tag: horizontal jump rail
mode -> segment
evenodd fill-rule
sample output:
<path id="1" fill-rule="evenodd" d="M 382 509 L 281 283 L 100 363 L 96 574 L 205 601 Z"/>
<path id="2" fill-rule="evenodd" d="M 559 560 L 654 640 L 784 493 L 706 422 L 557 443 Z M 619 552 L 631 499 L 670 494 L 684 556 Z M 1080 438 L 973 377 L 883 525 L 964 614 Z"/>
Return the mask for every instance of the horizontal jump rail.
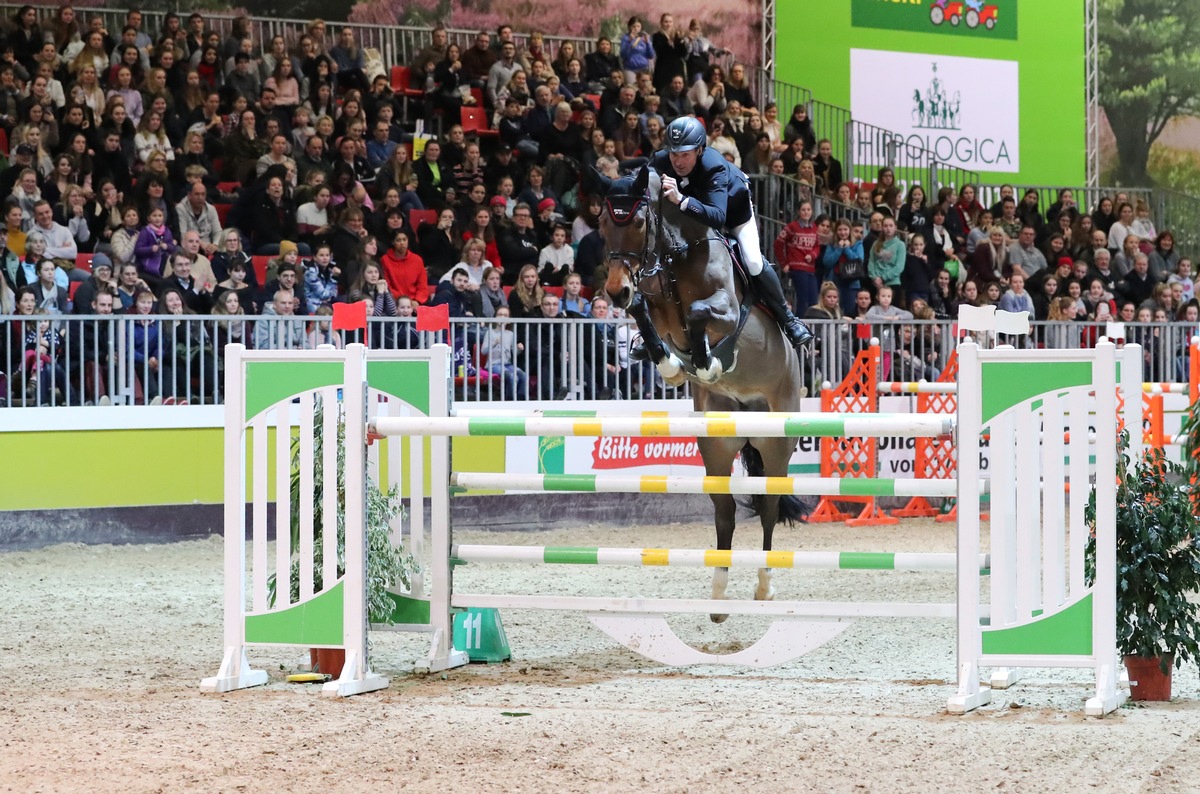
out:
<path id="1" fill-rule="evenodd" d="M 957 384 L 952 382 L 903 381 L 898 382 L 882 381 L 877 383 L 877 390 L 884 393 L 899 394 L 957 394 Z M 1144 382 L 1141 387 L 1145 393 L 1184 394 L 1189 393 L 1189 384 L 1176 382 Z"/>
<path id="2" fill-rule="evenodd" d="M 954 414 L 885 414 L 843 415 L 816 412 L 802 413 L 745 412 L 672 415 L 658 413 L 624 416 L 492 416 L 434 418 L 418 417 L 378 417 L 369 426 L 369 432 L 379 436 L 499 436 L 672 437 L 731 437 L 744 438 L 767 437 L 936 437 L 952 435 L 955 425 Z"/>
<path id="3" fill-rule="evenodd" d="M 877 383 L 878 392 L 898 394 L 957 394 L 957 384 L 953 382 L 885 382 Z"/>
<path id="4" fill-rule="evenodd" d="M 475 472 L 462 472 L 451 475 L 451 485 L 466 489 L 547 492 L 770 495 L 937 497 L 956 497 L 958 481 L 950 479 L 900 480 L 876 478 L 752 477 L 735 477 L 676 475 L 568 474 L 518 474 Z M 987 493 L 990 484 L 988 480 L 980 480 L 980 488 Z"/>
<path id="5" fill-rule="evenodd" d="M 740 600 L 682 599 L 627 597 L 594 597 L 586 596 L 475 594 L 455 592 L 451 597 L 451 607 L 459 608 L 531 609 L 624 614 L 734 614 L 836 619 L 873 617 L 886 618 L 956 618 L 956 603 L 754 601 Z M 985 616 L 990 610 L 986 605 L 980 605 Z"/>
<path id="6" fill-rule="evenodd" d="M 626 548 L 486 545 L 459 544 L 453 547 L 452 556 L 457 562 L 488 564 L 503 563 L 536 564 L 600 565 L 703 568 L 718 567 L 865 571 L 952 572 L 956 571 L 957 557 L 956 553 L 818 552 L 739 550 Z M 990 568 L 990 555 L 980 554 L 980 570 Z"/>
<path id="7" fill-rule="evenodd" d="M 1189 383 L 1167 382 L 1163 382 L 1155 383 L 1146 381 L 1143 385 L 1143 391 L 1147 393 L 1180 394 L 1189 394 Z"/>

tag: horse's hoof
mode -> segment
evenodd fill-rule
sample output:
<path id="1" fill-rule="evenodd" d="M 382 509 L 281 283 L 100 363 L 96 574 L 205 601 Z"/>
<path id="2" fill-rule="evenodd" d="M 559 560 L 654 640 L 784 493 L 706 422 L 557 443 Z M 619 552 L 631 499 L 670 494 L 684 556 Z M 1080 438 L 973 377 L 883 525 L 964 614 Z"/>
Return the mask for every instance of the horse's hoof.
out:
<path id="1" fill-rule="evenodd" d="M 761 588 L 756 588 L 755 595 L 755 600 L 762 601 L 771 601 L 775 598 L 776 591 L 773 585 L 770 585 L 765 591 Z"/>
<path id="2" fill-rule="evenodd" d="M 656 367 L 664 379 L 671 379 L 679 376 L 682 370 L 681 361 L 674 354 L 670 354 L 656 362 Z"/>
<path id="3" fill-rule="evenodd" d="M 728 614 L 710 614 L 710 620 L 715 624 L 720 624 L 726 621 L 729 616 Z"/>
<path id="4" fill-rule="evenodd" d="M 723 366 L 719 360 L 710 361 L 708 367 L 697 368 L 696 373 L 697 377 L 702 381 L 706 383 L 714 383 L 719 380 L 723 373 Z"/>

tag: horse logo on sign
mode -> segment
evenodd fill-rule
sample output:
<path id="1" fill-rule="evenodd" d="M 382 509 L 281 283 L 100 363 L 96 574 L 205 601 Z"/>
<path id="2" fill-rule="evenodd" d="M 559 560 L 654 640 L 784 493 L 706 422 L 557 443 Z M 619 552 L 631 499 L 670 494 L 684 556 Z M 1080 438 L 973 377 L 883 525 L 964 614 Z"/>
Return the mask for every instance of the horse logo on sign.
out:
<path id="1" fill-rule="evenodd" d="M 937 65 L 935 61 L 932 65 L 933 76 L 923 96 L 919 88 L 913 90 L 913 105 L 912 116 L 915 127 L 931 129 L 947 129 L 956 130 L 960 129 L 961 92 L 955 91 L 951 97 L 944 84 L 937 74 Z"/>

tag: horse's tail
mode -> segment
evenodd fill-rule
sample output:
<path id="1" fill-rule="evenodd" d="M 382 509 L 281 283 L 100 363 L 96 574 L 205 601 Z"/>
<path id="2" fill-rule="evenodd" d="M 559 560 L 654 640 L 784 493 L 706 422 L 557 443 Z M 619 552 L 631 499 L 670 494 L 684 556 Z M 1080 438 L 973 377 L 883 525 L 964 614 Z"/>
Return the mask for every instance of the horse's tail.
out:
<path id="1" fill-rule="evenodd" d="M 791 494 L 779 497 L 778 520 L 791 526 L 797 522 L 806 523 L 807 518 L 814 507 L 797 496 Z M 760 452 L 747 441 L 741 451 L 741 458 L 743 466 L 748 476 L 759 477 L 766 476 L 765 467 Z M 763 495 L 755 495 L 750 498 L 749 507 L 754 515 L 759 515 L 763 509 L 764 500 L 769 497 Z"/>

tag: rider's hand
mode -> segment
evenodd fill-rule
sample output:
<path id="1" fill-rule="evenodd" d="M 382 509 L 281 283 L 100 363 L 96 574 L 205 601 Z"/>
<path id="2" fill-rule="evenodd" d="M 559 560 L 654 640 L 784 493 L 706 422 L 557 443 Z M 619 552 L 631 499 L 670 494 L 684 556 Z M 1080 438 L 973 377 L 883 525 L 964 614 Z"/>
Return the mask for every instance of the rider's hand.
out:
<path id="1" fill-rule="evenodd" d="M 678 184 L 674 178 L 669 176 L 662 177 L 662 188 L 664 197 L 677 205 L 681 203 L 683 197 L 679 191 Z"/>

